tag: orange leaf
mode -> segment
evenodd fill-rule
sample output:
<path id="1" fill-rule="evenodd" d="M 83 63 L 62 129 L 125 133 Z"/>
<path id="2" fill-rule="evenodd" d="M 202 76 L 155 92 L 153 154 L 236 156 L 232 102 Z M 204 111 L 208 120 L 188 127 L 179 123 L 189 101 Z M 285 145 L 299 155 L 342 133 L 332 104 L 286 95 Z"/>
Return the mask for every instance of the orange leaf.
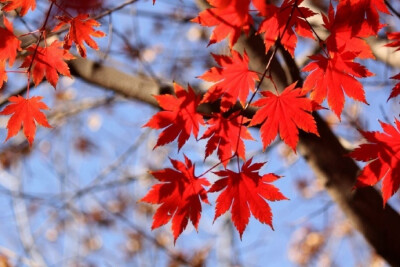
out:
<path id="1" fill-rule="evenodd" d="M 2 11 L 9 12 L 16 9 L 21 8 L 20 15 L 20 16 L 24 16 L 28 11 L 30 9 L 33 11 L 36 7 L 36 0 L 0 0 L 0 2 L 5 3 L 6 1 L 6 5 L 2 8 Z"/>
<path id="2" fill-rule="evenodd" d="M 17 56 L 17 51 L 21 51 L 21 42 L 15 35 L 14 36 L 12 23 L 8 21 L 6 17 L 5 16 L 3 17 L 4 21 L 5 28 L 0 28 L 0 61 L 10 60 L 9 61 L 9 66 L 12 66 Z"/>
<path id="3" fill-rule="evenodd" d="M 55 88 L 57 84 L 58 80 L 58 73 L 66 76 L 71 77 L 68 65 L 64 60 L 69 60 L 74 58 L 72 54 L 65 50 L 61 48 L 62 43 L 58 41 L 54 41 L 50 46 L 44 47 L 37 47 L 36 45 L 32 45 L 27 49 L 31 54 L 26 57 L 20 68 L 28 68 L 31 64 L 33 56 L 34 54 L 35 56 L 32 66 L 32 74 L 35 85 L 38 85 L 42 81 L 45 76 L 50 84 Z"/>
<path id="4" fill-rule="evenodd" d="M 0 114 L 1 115 L 12 115 L 7 124 L 8 133 L 6 141 L 10 138 L 16 135 L 23 126 L 23 132 L 31 146 L 35 138 L 36 126 L 35 121 L 39 124 L 45 127 L 51 128 L 46 118 L 46 115 L 40 110 L 45 110 L 49 109 L 46 104 L 40 101 L 44 97 L 37 96 L 27 99 L 26 99 L 21 96 L 13 96 L 9 98 L 10 103 Z"/>
<path id="5" fill-rule="evenodd" d="M 232 220 L 241 237 L 249 221 L 250 213 L 258 220 L 262 223 L 272 226 L 272 213 L 269 205 L 265 200 L 273 201 L 284 200 L 288 199 L 277 188 L 270 183 L 280 178 L 272 173 L 261 176 L 258 171 L 265 163 L 256 163 L 252 164 L 252 159 L 244 163 L 239 174 L 230 170 L 224 170 L 214 173 L 223 178 L 216 181 L 209 190 L 209 192 L 218 192 L 225 189 L 218 197 L 216 201 L 216 211 L 214 220 L 226 212 L 231 208 Z"/>
<path id="6" fill-rule="evenodd" d="M 153 204 L 161 204 L 158 208 L 153 218 L 152 230 L 166 224 L 172 219 L 172 229 L 175 242 L 186 227 L 189 220 L 192 222 L 193 226 L 197 229 L 201 214 L 202 209 L 200 199 L 205 203 L 209 204 L 207 193 L 203 186 L 209 186 L 210 184 L 206 178 L 196 177 L 194 172 L 195 166 L 185 155 L 185 162 L 181 162 L 176 160 L 170 159 L 174 169 L 169 168 L 151 173 L 156 179 L 162 182 L 153 186 L 146 196 L 141 199 L 141 201 Z"/>
<path id="7" fill-rule="evenodd" d="M 64 42 L 64 48 L 68 50 L 71 48 L 73 41 L 76 45 L 77 49 L 82 57 L 86 57 L 86 49 L 84 45 L 84 42 L 90 47 L 98 51 L 98 46 L 96 42 L 90 36 L 97 37 L 105 37 L 105 32 L 95 30 L 92 28 L 100 26 L 100 23 L 93 19 L 89 19 L 89 14 L 80 14 L 74 18 L 70 18 L 66 16 L 58 16 L 57 18 L 61 21 L 53 30 L 53 32 L 57 31 L 66 24 L 70 24 L 69 32 L 65 35 Z"/>
<path id="8" fill-rule="evenodd" d="M 301 92 L 301 89 L 295 89 L 296 83 L 293 83 L 284 90 L 279 96 L 267 91 L 261 93 L 264 97 L 254 103 L 255 106 L 261 107 L 253 117 L 250 126 L 262 123 L 260 130 L 264 149 L 274 140 L 279 131 L 282 140 L 295 151 L 298 140 L 298 128 L 304 131 L 313 133 L 318 135 L 316 123 L 311 113 L 311 112 L 315 110 L 315 103 L 309 99 L 305 97 L 305 94 Z"/>

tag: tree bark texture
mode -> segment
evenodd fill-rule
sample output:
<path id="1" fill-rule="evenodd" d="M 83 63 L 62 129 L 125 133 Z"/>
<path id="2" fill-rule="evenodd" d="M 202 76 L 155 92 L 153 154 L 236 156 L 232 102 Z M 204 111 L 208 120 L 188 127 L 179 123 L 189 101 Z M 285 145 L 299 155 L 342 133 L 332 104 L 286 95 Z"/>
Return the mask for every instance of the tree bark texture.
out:
<path id="1" fill-rule="evenodd" d="M 306 160 L 315 173 L 316 177 L 322 181 L 326 189 L 333 199 L 339 206 L 369 243 L 389 264 L 400 267 L 400 215 L 388 204 L 384 209 L 381 195 L 374 188 L 352 189 L 354 185 L 359 169 L 354 161 L 350 158 L 345 156 L 348 152 L 343 148 L 338 139 L 323 119 L 316 112 L 314 116 L 318 126 L 320 137 L 302 132 L 300 134 L 299 151 Z M 149 78 L 127 74 L 113 68 L 101 65 L 89 60 L 81 58 L 68 62 L 73 74 L 89 83 L 94 84 L 122 95 L 157 107 L 157 103 L 152 95 L 163 93 L 172 93 L 172 87 L 168 85 L 161 85 Z M 237 47 L 246 49 L 255 70 L 259 71 L 263 61 L 266 58 L 261 39 L 257 36 L 249 38 L 241 38 Z M 284 56 L 290 75 L 288 80 L 287 71 L 275 60 L 272 71 L 277 82 L 283 88 L 291 81 L 300 80 L 300 72 L 293 59 L 283 51 Z M 216 108 L 210 105 L 204 107 L 204 111 L 210 111 Z M 251 117 L 255 110 L 251 110 L 246 115 Z"/>

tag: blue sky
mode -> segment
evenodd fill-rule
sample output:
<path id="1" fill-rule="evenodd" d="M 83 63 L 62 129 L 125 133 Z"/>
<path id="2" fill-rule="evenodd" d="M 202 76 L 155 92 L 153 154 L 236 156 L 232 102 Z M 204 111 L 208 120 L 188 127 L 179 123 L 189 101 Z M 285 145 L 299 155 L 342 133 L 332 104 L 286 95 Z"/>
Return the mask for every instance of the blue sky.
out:
<path id="1" fill-rule="evenodd" d="M 145 205 L 136 201 L 144 196 L 154 180 L 145 175 L 149 169 L 169 167 L 167 156 L 183 161 L 183 152 L 197 164 L 196 174 L 200 174 L 217 161 L 215 155 L 203 162 L 205 141 L 196 142 L 192 137 L 179 154 L 174 141 L 170 146 L 151 150 L 159 133 L 141 128 L 157 110 L 145 104 L 118 98 L 110 106 L 91 109 L 57 122 L 53 130 L 39 128 L 34 151 L 7 173 L 21 178 L 21 189 L 28 194 L 40 198 L 38 211 L 31 217 L 30 225 L 37 242 L 51 266 L 60 266 L 71 255 L 81 255 L 82 260 L 88 260 L 99 266 L 124 266 L 123 250 L 127 232 L 132 231 L 128 225 L 119 221 L 111 228 L 87 227 L 70 211 L 57 210 L 72 193 L 89 185 L 100 176 L 103 184 L 131 176 L 138 177 L 138 182 L 129 183 L 120 188 L 96 192 L 75 200 L 76 208 L 85 211 L 99 207 L 99 200 L 107 203 L 120 194 L 130 195 L 130 205 L 126 215 L 129 221 L 150 235 L 165 234 L 171 249 L 181 250 L 190 255 L 195 249 L 210 248 L 207 264 L 211 266 L 228 262 L 241 264 L 245 266 L 296 266 L 287 256 L 295 233 L 307 230 L 325 235 L 325 244 L 320 255 L 329 255 L 337 266 L 353 266 L 357 264 L 367 264 L 369 249 L 359 234 L 355 232 L 347 236 L 340 233 L 340 226 L 347 224 L 345 219 L 326 193 L 319 191 L 313 173 L 301 157 L 292 155 L 294 162 L 289 166 L 287 160 L 279 156 L 287 150 L 284 144 L 278 144 L 267 153 L 262 153 L 259 132 L 251 129 L 255 142 L 246 142 L 249 157 L 254 155 L 254 161 L 268 161 L 260 173 L 273 172 L 284 177 L 274 183 L 290 200 L 270 203 L 274 216 L 273 222 L 275 231 L 252 218 L 241 241 L 237 232 L 225 222 L 230 220 L 230 213 L 213 223 L 216 194 L 210 194 L 211 206 L 204 205 L 198 233 L 189 225 L 174 247 L 169 224 L 151 232 L 151 214 L 144 215 L 137 212 Z M 104 60 L 108 64 L 128 73 L 149 75 L 149 69 L 165 82 L 170 83 L 174 80 L 182 84 L 200 85 L 201 81 L 195 78 L 207 70 L 204 61 L 195 59 L 207 56 L 210 52 L 219 53 L 226 52 L 225 43 L 206 47 L 207 41 L 193 42 L 186 36 L 201 28 L 192 23 L 179 23 L 166 19 L 154 20 L 153 13 L 159 15 L 174 14 L 188 16 L 195 14 L 192 1 L 178 1 L 158 0 L 154 7 L 150 1 L 140 1 L 107 19 L 103 19 L 101 29 L 108 33 L 108 37 L 97 41 L 101 47 L 100 52 L 91 52 L 88 57 L 95 60 Z M 386 100 L 392 85 L 383 82 L 381 86 L 375 86 L 396 72 L 374 62 L 364 62 L 377 76 L 368 79 L 374 86 L 365 86 L 369 106 L 346 100 L 346 105 L 362 113 L 361 121 L 367 123 L 368 130 L 381 130 L 377 120 L 383 120 L 383 112 L 390 118 L 398 115 L 399 110 L 393 101 L 387 104 Z M 45 95 L 45 102 L 55 110 L 62 109 L 77 101 L 102 99 L 113 94 L 77 79 L 72 81 L 62 78 L 56 92 L 48 85 L 40 85 L 32 94 Z M 4 208 L 2 228 L 6 230 L 0 241 L 0 246 L 24 255 L 24 251 L 19 241 L 12 202 L 8 194 L 1 194 L 0 202 Z M 149 250 L 125 264 L 141 266 L 165 265 L 169 260 L 165 253 L 159 251 L 147 243 Z M 143 63 L 128 57 L 124 51 L 124 44 L 115 32 L 111 34 L 107 26 L 110 21 L 133 45 L 145 51 Z M 345 117 L 341 124 L 335 127 L 335 133 L 351 142 L 358 140 L 357 132 L 349 129 Z M 100 250 L 84 252 L 79 240 L 83 237 L 94 235 L 101 240 Z M 93 142 L 95 146 L 94 153 L 82 154 L 73 147 L 78 137 L 84 137 Z M 182 72 L 174 73 L 170 63 L 182 57 L 192 57 L 193 61 Z M 52 229 L 58 229 L 63 218 L 70 223 L 69 228 L 51 243 L 47 236 Z M 304 198 L 296 186 L 299 181 L 307 181 L 311 190 L 317 190 L 311 199 Z M 140 142 L 131 154 L 126 154 L 118 167 L 108 172 L 108 167 L 118 160 L 136 142 Z M 17 75 L 11 75 L 12 88 L 18 88 L 23 84 Z M 55 96 L 60 93 L 72 94 L 71 100 L 57 101 Z M 9 177 L 1 176 L 2 185 L 6 190 Z M 300 42 L 297 53 L 301 53 L 307 43 Z M 0 131 L 0 139 L 6 137 L 6 131 Z M 3 146 L 19 142 L 18 137 Z M 399 201 L 393 198 L 390 203 L 399 206 Z M 332 112 L 324 110 L 323 115 L 329 117 Z M 110 50 L 110 56 L 103 58 L 106 50 Z M 38 18 L 33 15 L 27 19 L 33 21 Z M 217 178 L 210 174 L 209 180 L 213 181 Z M 316 265 L 320 259 L 315 259 L 311 264 Z M 155 31 L 161 25 L 161 31 Z M 45 5 L 40 3 L 39 9 Z"/>

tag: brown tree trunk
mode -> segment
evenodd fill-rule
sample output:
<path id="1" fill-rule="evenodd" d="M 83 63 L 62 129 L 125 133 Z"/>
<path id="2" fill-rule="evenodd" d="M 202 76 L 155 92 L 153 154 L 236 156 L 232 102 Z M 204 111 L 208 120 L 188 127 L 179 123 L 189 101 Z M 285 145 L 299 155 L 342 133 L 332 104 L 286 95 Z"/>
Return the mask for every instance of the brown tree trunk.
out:
<path id="1" fill-rule="evenodd" d="M 388 204 L 384 209 L 381 195 L 373 187 L 352 190 L 359 168 L 351 158 L 345 156 L 347 152 L 327 124 L 319 115 L 314 115 L 317 122 L 320 137 L 302 132 L 300 136 L 299 151 L 306 160 L 315 173 L 316 177 L 323 182 L 325 188 L 332 198 L 348 217 L 355 227 L 375 250 L 380 255 L 390 264 L 394 266 L 400 266 L 400 215 Z M 89 82 L 131 98 L 157 106 L 152 95 L 173 91 L 169 85 L 162 86 L 150 79 L 143 77 L 137 77 L 126 74 L 112 68 L 97 64 L 85 59 L 77 59 L 69 63 L 73 74 Z M 242 37 L 235 48 L 239 50 L 245 49 L 249 55 L 252 68 L 258 71 L 262 71 L 266 63 L 266 57 L 263 44 L 260 36 L 249 35 L 250 37 Z M 282 67 L 276 59 L 272 68 L 274 78 L 281 90 L 292 81 L 300 80 L 300 72 L 295 62 L 288 53 L 281 49 L 282 56 L 285 60 L 286 68 Z M 250 111 L 247 115 L 251 116 L 254 111 Z M 213 110 L 210 106 L 208 110 Z"/>
<path id="2" fill-rule="evenodd" d="M 374 188 L 367 188 L 352 190 L 359 169 L 353 160 L 344 155 L 349 152 L 344 149 L 332 131 L 326 123 L 319 115 L 315 114 L 320 137 L 310 134 L 300 133 L 299 151 L 314 171 L 317 178 L 321 180 L 331 197 L 335 201 L 373 248 L 391 265 L 400 266 L 400 215 L 388 205 L 384 208 L 380 194 Z M 150 79 L 128 75 L 112 68 L 97 64 L 85 59 L 78 59 L 70 62 L 70 67 L 74 75 L 83 79 L 88 82 L 116 92 L 130 98 L 156 106 L 157 105 L 152 95 L 160 93 L 172 92 L 172 88 L 168 86 L 160 86 Z M 292 59 L 290 68 L 294 80 L 299 77 L 299 72 Z M 255 112 L 251 110 L 245 115 L 250 116 Z M 250 55 L 251 46 L 245 46 Z M 214 110 L 211 105 L 204 110 Z M 258 59 L 253 54 L 251 60 Z M 287 83 L 286 79 L 280 83 Z"/>

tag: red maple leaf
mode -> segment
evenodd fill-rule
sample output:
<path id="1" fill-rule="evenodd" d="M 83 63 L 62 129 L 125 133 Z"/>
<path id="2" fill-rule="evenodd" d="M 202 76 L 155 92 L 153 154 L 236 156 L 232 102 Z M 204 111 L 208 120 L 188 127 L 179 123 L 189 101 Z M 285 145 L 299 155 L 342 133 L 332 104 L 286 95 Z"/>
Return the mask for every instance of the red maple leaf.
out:
<path id="1" fill-rule="evenodd" d="M 5 3 L 7 4 L 2 8 L 2 11 L 9 12 L 16 9 L 21 8 L 20 12 L 20 16 L 24 16 L 28 11 L 30 9 L 33 11 L 36 7 L 36 0 L 0 0 L 0 2 Z"/>
<path id="2" fill-rule="evenodd" d="M 207 0 L 211 6 L 221 9 L 226 8 L 229 6 L 232 6 L 237 10 L 238 14 L 245 14 L 249 12 L 249 8 L 250 0 Z M 266 1 L 264 0 L 251 0 L 251 1 L 256 8 L 261 12 L 261 11 L 265 10 L 266 5 Z"/>
<path id="3" fill-rule="evenodd" d="M 4 82 L 7 82 L 7 73 L 5 67 L 6 64 L 5 61 L 0 61 L 0 88 L 2 88 Z"/>
<path id="4" fill-rule="evenodd" d="M 40 110 L 45 110 L 49 109 L 46 104 L 40 101 L 44 97 L 37 96 L 27 99 L 26 99 L 21 96 L 13 96 L 9 98 L 10 105 L 6 106 L 4 110 L 0 112 L 0 115 L 12 115 L 7 124 L 8 133 L 6 141 L 10 138 L 16 135 L 23 126 L 23 132 L 31 146 L 35 138 L 36 126 L 35 121 L 39 124 L 45 127 L 51 128 L 47 120 L 46 115 Z"/>
<path id="5" fill-rule="evenodd" d="M 261 14 L 265 14 L 265 13 L 269 7 L 269 4 L 267 4 L 267 1 L 263 0 L 252 0 L 252 2 L 254 6 L 260 13 Z"/>
<path id="6" fill-rule="evenodd" d="M 25 59 L 20 68 L 26 68 L 30 67 L 33 59 L 32 70 L 32 75 L 35 85 L 38 85 L 42 81 L 45 76 L 49 83 L 55 88 L 57 84 L 58 80 L 58 73 L 66 76 L 71 77 L 68 65 L 64 60 L 74 59 L 74 56 L 67 51 L 62 48 L 62 43 L 58 41 L 54 41 L 50 46 L 44 47 L 38 47 L 35 45 L 30 46 L 27 50 L 31 53 Z"/>
<path id="7" fill-rule="evenodd" d="M 346 19 L 353 29 L 352 30 L 353 35 L 357 35 L 359 31 L 363 31 L 368 30 L 375 34 L 376 34 L 382 26 L 379 21 L 379 15 L 378 11 L 383 13 L 390 14 L 384 0 L 340 0 L 338 7 L 338 13 L 340 9 L 348 10 L 345 12 L 349 15 Z"/>
<path id="8" fill-rule="evenodd" d="M 302 69 L 304 71 L 311 72 L 304 81 L 303 89 L 306 91 L 312 91 L 311 98 L 320 104 L 327 98 L 329 106 L 339 118 L 344 106 L 345 100 L 343 91 L 350 97 L 358 101 L 366 103 L 365 94 L 362 84 L 356 79 L 375 75 L 360 64 L 355 62 L 354 61 L 358 54 L 353 52 L 343 51 L 344 52 L 330 53 L 328 58 L 321 54 L 309 57 L 314 60 Z"/>
<path id="9" fill-rule="evenodd" d="M 208 27 L 216 26 L 212 33 L 210 38 L 209 45 L 214 43 L 219 42 L 228 37 L 229 39 L 229 45 L 231 49 L 240 36 L 241 32 L 244 31 L 246 35 L 249 33 L 250 27 L 253 23 L 253 19 L 248 12 L 248 1 L 237 1 L 239 8 L 237 5 L 231 4 L 224 8 L 210 8 L 200 12 L 198 17 L 192 19 L 192 21 Z"/>
<path id="10" fill-rule="evenodd" d="M 364 27 L 359 30 L 355 36 L 352 31 L 353 25 L 349 23 L 347 18 L 351 17 L 351 9 L 339 9 L 335 16 L 334 10 L 331 4 L 329 8 L 328 16 L 323 15 L 324 26 L 330 33 L 329 37 L 327 38 L 325 42 L 329 51 L 333 52 L 346 51 L 357 53 L 357 57 L 364 59 L 367 58 L 375 58 L 368 43 L 360 37 L 368 37 L 375 34 L 369 30 L 368 27 Z"/>
<path id="11" fill-rule="evenodd" d="M 213 117 L 206 123 L 211 126 L 206 131 L 202 137 L 202 139 L 206 138 L 210 138 L 207 143 L 206 147 L 205 158 L 212 154 L 212 152 L 218 148 L 218 156 L 225 168 L 229 162 L 229 160 L 232 156 L 232 152 L 237 152 L 238 156 L 245 160 L 245 146 L 242 139 L 249 140 L 254 140 L 251 135 L 246 126 L 242 125 L 250 120 L 238 115 L 238 112 L 232 114 L 226 119 L 221 113 L 213 114 Z"/>
<path id="12" fill-rule="evenodd" d="M 103 0 L 83 0 L 85 1 L 79 0 L 58 0 L 60 9 L 71 9 L 78 12 L 79 13 L 86 13 L 89 11 L 94 11 L 98 10 L 103 7 L 105 1 Z"/>
<path id="13" fill-rule="evenodd" d="M 248 63 L 249 65 L 249 59 L 246 52 L 244 52 L 243 57 L 239 53 L 232 49 L 232 57 L 221 55 L 217 55 L 211 54 L 220 67 L 214 67 L 207 71 L 202 76 L 198 77 L 209 82 L 216 82 L 207 92 L 204 96 L 202 102 L 213 102 L 221 98 L 221 103 L 220 107 L 221 111 L 226 111 L 231 107 L 236 104 L 238 98 L 243 107 L 249 94 L 249 90 L 254 91 L 255 87 L 255 81 L 259 80 L 256 72 L 249 70 Z"/>
<path id="14" fill-rule="evenodd" d="M 237 3 L 241 1 L 239 0 L 207 0 L 211 6 L 218 8 L 225 8 L 230 5 L 236 6 Z M 244 0 L 241 2 L 246 2 L 242 5 L 244 6 L 249 5 L 250 1 L 248 0 Z"/>
<path id="15" fill-rule="evenodd" d="M 388 99 L 388 100 L 392 98 L 397 97 L 399 94 L 400 96 L 400 82 L 398 83 L 394 86 L 390 95 Z M 390 78 L 393 79 L 400 80 L 400 73 L 396 75 Z"/>
<path id="16" fill-rule="evenodd" d="M 266 200 L 272 201 L 283 200 L 287 199 L 277 188 L 270 183 L 281 177 L 274 174 L 268 174 L 261 176 L 258 172 L 265 163 L 256 163 L 252 164 L 252 158 L 244 163 L 239 173 L 227 169 L 214 173 L 223 178 L 216 181 L 209 190 L 209 192 L 218 192 L 225 189 L 218 197 L 216 201 L 216 211 L 214 220 L 226 212 L 231 208 L 232 220 L 241 237 L 249 221 L 250 213 L 258 220 L 262 223 L 270 225 L 272 229 L 272 212 Z"/>
<path id="17" fill-rule="evenodd" d="M 156 184 L 152 188 L 141 201 L 153 204 L 161 204 L 154 215 L 153 219 L 152 230 L 166 224 L 172 219 L 172 229 L 175 243 L 179 236 L 185 229 L 189 220 L 192 222 L 193 226 L 197 229 L 201 214 L 202 209 L 200 200 L 205 203 L 209 204 L 207 193 L 203 186 L 209 186 L 210 184 L 206 178 L 196 177 L 194 173 L 195 169 L 195 165 L 185 156 L 185 163 L 176 160 L 170 159 L 174 169 L 168 168 L 163 170 L 151 172 L 154 177 L 162 183 Z"/>
<path id="18" fill-rule="evenodd" d="M 263 98 L 256 101 L 253 105 L 261 108 L 255 113 L 249 126 L 257 125 L 262 123 L 260 131 L 264 149 L 274 140 L 279 131 L 280 136 L 283 141 L 295 151 L 298 140 L 298 128 L 304 131 L 313 133 L 319 136 L 316 124 L 311 112 L 315 110 L 316 105 L 309 99 L 305 97 L 305 93 L 302 93 L 301 89 L 295 89 L 296 83 L 294 83 L 289 86 L 280 94 L 276 95 L 271 92 L 267 91 L 262 92 Z"/>
<path id="19" fill-rule="evenodd" d="M 61 21 L 53 30 L 53 32 L 57 31 L 66 24 L 70 24 L 70 28 L 64 39 L 64 49 L 69 50 L 74 42 L 79 52 L 82 57 L 86 57 L 86 49 L 84 45 L 84 42 L 90 47 L 98 51 L 98 46 L 96 42 L 90 36 L 97 37 L 104 37 L 105 33 L 101 31 L 95 30 L 92 28 L 100 26 L 100 23 L 93 19 L 90 19 L 88 14 L 80 14 L 73 18 L 66 16 L 60 16 L 56 17 Z"/>
<path id="20" fill-rule="evenodd" d="M 399 51 L 400 49 L 400 32 L 390 32 L 392 33 L 387 33 L 387 36 L 389 40 L 391 40 L 393 41 L 385 45 L 387 47 L 394 47 L 397 49 L 394 51 Z"/>
<path id="21" fill-rule="evenodd" d="M 382 128 L 384 132 L 369 132 L 359 131 L 368 142 L 368 143 L 361 145 L 350 154 L 350 156 L 360 161 L 368 162 L 359 175 L 357 180 L 356 187 L 372 186 L 382 180 L 382 189 L 384 204 L 385 205 L 388 199 L 399 189 L 400 183 L 400 121 L 395 121 L 397 129 L 392 125 L 380 122 Z"/>
<path id="22" fill-rule="evenodd" d="M 394 32 L 390 33 L 387 33 L 387 36 L 389 40 L 391 40 L 393 41 L 385 45 L 387 47 L 392 47 L 397 49 L 394 51 L 399 51 L 400 49 L 400 32 Z M 400 95 L 400 83 L 397 83 L 393 88 L 388 100 L 397 96 Z M 400 73 L 390 78 L 393 79 L 400 80 Z"/>
<path id="23" fill-rule="evenodd" d="M 3 19 L 5 28 L 0 28 L 0 61 L 10 60 L 9 61 L 9 66 L 12 66 L 17 56 L 17 51 L 21 51 L 21 42 L 15 35 L 14 36 L 12 23 L 4 16 L 3 15 Z"/>
<path id="24" fill-rule="evenodd" d="M 188 87 L 188 91 L 184 90 L 180 85 L 174 83 L 175 96 L 168 94 L 155 96 L 160 106 L 164 111 L 159 112 L 150 119 L 143 127 L 149 127 L 155 129 L 161 129 L 165 128 L 160 134 L 156 144 L 154 148 L 170 143 L 178 137 L 178 150 L 182 147 L 189 138 L 191 133 L 197 138 L 199 130 L 199 124 L 204 125 L 204 121 L 202 115 L 196 112 L 196 110 L 200 102 L 200 97 L 196 95 L 196 94 L 190 86 Z"/>
<path id="25" fill-rule="evenodd" d="M 296 3 L 292 0 L 285 0 L 280 8 L 269 4 L 262 14 L 265 18 L 260 25 L 258 33 L 264 33 L 264 41 L 267 53 L 279 37 L 282 45 L 289 51 L 292 56 L 294 56 L 294 52 L 297 42 L 297 38 L 295 30 L 301 37 L 314 38 L 312 31 L 305 19 L 315 15 L 315 13 L 309 9 L 304 7 L 299 7 L 297 8 L 293 7 Z M 301 4 L 302 0 L 297 2 L 297 6 Z M 293 29 L 294 26 L 295 32 Z"/>

